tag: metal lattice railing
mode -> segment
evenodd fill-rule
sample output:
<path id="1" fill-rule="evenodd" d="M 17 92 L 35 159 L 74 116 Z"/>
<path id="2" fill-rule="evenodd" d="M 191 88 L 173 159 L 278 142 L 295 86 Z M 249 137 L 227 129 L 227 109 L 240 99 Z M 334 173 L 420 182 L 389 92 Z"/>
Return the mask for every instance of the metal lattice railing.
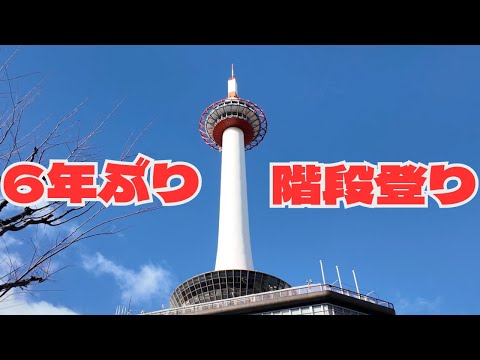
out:
<path id="1" fill-rule="evenodd" d="M 229 114 L 230 117 L 233 114 L 238 117 L 246 119 L 245 121 L 251 122 L 254 134 L 253 140 L 245 146 L 245 150 L 249 150 L 255 147 L 262 141 L 266 134 L 268 125 L 266 117 L 262 109 L 257 104 L 245 99 L 236 98 L 234 99 L 223 99 L 216 102 L 207 107 L 202 114 L 199 123 L 199 131 L 202 138 L 210 147 L 216 150 L 221 150 L 221 146 L 215 142 L 212 135 L 213 127 L 225 117 L 223 115 Z M 226 108 L 230 108 L 229 112 Z"/>
<path id="2" fill-rule="evenodd" d="M 347 289 L 340 288 L 329 284 L 311 284 L 302 286 L 262 293 L 244 296 L 223 300 L 214 301 L 207 303 L 151 312 L 144 314 L 147 315 L 185 315 L 212 309 L 218 309 L 242 304 L 257 303 L 263 301 L 281 298 L 297 296 L 312 293 L 327 291 L 333 292 L 373 303 L 387 308 L 394 309 L 394 307 L 392 303 L 382 300 Z"/>

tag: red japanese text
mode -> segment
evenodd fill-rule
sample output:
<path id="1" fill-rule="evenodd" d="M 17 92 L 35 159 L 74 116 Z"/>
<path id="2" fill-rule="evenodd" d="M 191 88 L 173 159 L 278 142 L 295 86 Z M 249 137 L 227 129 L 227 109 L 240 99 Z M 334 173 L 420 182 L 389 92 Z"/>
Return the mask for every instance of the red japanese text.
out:
<path id="1" fill-rule="evenodd" d="M 382 162 L 376 166 L 367 162 L 359 163 L 348 163 L 344 161 L 338 163 L 328 164 L 309 162 L 270 163 L 270 207 L 275 208 L 294 207 L 339 208 L 342 203 L 345 208 L 360 206 L 375 208 L 386 207 L 396 207 L 423 208 L 428 207 L 428 196 L 432 197 L 441 208 L 454 207 L 464 205 L 476 195 L 478 188 L 478 177 L 473 169 L 463 164 L 450 164 L 446 162 L 423 164 L 410 161 L 404 162 Z M 449 180 L 456 180 L 456 187 L 448 187 Z"/>
<path id="2" fill-rule="evenodd" d="M 81 206 L 90 201 L 99 201 L 107 207 L 111 205 L 118 206 L 133 205 L 139 205 L 152 202 L 154 197 L 158 198 L 164 206 L 171 206 L 184 204 L 194 199 L 200 191 L 202 181 L 200 173 L 196 167 L 186 162 L 174 162 L 170 160 L 163 160 L 157 161 L 139 153 L 133 162 L 106 160 L 102 171 L 99 175 L 97 163 L 91 162 L 69 162 L 65 160 L 50 160 L 48 169 L 39 164 L 28 162 L 19 162 L 12 164 L 6 168 L 0 180 L 0 187 L 3 197 L 13 205 L 22 206 L 32 206 L 43 201 L 64 201 L 70 206 Z M 180 179 L 180 184 L 174 187 L 170 186 L 171 181 L 176 178 Z M 104 180 L 100 185 L 98 179 Z"/>

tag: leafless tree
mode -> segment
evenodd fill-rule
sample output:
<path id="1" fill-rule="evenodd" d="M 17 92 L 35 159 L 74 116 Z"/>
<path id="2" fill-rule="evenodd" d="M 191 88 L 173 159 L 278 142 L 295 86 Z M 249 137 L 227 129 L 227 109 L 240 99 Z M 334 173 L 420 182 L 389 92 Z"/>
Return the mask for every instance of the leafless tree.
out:
<path id="1" fill-rule="evenodd" d="M 0 272 L 0 302 L 13 289 L 28 289 L 34 284 L 42 283 L 50 278 L 58 269 L 52 268 L 52 258 L 76 243 L 85 239 L 114 233 L 119 231 L 113 224 L 119 220 L 156 209 L 158 205 L 137 207 L 130 212 L 115 216 L 99 216 L 109 209 L 97 202 L 88 202 L 83 206 L 68 207 L 65 202 L 55 201 L 34 207 L 18 207 L 11 204 L 5 199 L 0 199 Z M 0 169 L 2 173 L 13 162 L 22 161 L 35 162 L 47 167 L 50 156 L 54 154 L 57 159 L 62 152 L 62 158 L 71 161 L 91 161 L 96 153 L 92 141 L 106 125 L 121 103 L 117 104 L 108 115 L 100 121 L 84 136 L 80 136 L 75 116 L 84 105 L 85 100 L 56 122 L 51 128 L 42 120 L 32 128 L 22 127 L 22 120 L 29 107 L 38 97 L 42 80 L 35 84 L 28 91 L 21 93 L 18 89 L 18 82 L 23 81 L 25 76 L 12 76 L 9 71 L 18 52 L 17 48 L 0 66 Z M 28 256 L 14 257 L 9 249 L 11 234 L 15 237 L 22 236 L 22 246 L 28 246 Z M 131 159 L 130 151 L 144 130 L 135 139 L 132 134 L 119 160 Z M 40 229 L 48 227 L 67 229 L 69 231 L 47 232 L 42 235 L 42 231 L 30 231 L 35 228 Z"/>

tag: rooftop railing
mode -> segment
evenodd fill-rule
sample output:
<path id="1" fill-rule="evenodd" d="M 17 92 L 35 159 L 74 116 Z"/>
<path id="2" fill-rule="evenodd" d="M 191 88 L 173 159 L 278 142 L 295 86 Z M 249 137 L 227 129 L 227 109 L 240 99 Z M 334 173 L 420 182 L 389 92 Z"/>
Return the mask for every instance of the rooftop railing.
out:
<path id="1" fill-rule="evenodd" d="M 347 289 L 328 284 L 310 284 L 301 286 L 261 293 L 221 300 L 175 308 L 144 313 L 146 315 L 182 315 L 191 314 L 213 309 L 218 309 L 238 305 L 256 303 L 269 300 L 289 297 L 293 297 L 306 294 L 326 291 L 333 292 L 373 303 L 388 308 L 395 309 L 392 303 Z"/>

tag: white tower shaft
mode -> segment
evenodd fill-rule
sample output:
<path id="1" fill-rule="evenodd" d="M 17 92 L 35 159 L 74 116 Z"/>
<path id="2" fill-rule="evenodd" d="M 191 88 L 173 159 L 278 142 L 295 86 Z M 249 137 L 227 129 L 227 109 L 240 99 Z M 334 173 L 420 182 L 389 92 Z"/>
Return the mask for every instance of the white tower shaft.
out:
<path id="1" fill-rule="evenodd" d="M 254 270 L 250 242 L 246 175 L 244 141 L 244 134 L 241 129 L 234 127 L 230 127 L 223 132 L 222 139 L 222 155 L 220 201 L 219 228 L 217 256 L 215 270 L 237 269 Z"/>

